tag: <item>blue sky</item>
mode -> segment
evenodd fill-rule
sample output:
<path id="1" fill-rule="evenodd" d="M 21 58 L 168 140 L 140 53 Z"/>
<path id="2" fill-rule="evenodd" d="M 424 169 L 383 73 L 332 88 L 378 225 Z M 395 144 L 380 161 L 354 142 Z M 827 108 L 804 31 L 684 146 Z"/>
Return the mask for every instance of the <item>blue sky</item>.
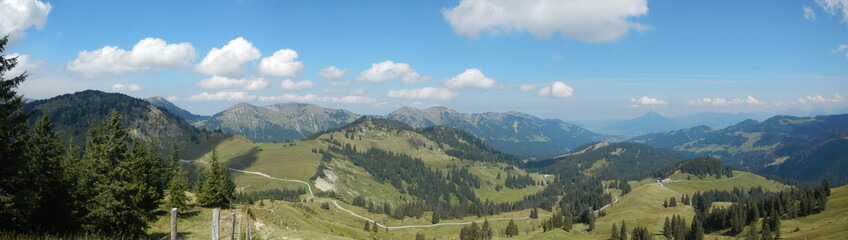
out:
<path id="1" fill-rule="evenodd" d="M 213 114 L 241 101 L 259 105 L 296 101 L 368 114 L 385 114 L 405 105 L 421 108 L 440 104 L 463 112 L 518 111 L 545 117 L 581 121 L 636 117 L 652 110 L 671 117 L 700 112 L 749 112 L 765 115 L 784 113 L 845 113 L 848 91 L 848 0 L 656 1 L 632 0 L 602 0 L 343 1 L 65 1 L 2 0 L 0 15 L 11 16 L 0 20 L 0 31 L 13 34 L 6 54 L 22 54 L 19 70 L 25 69 L 32 75 L 19 90 L 29 98 L 45 98 L 85 89 L 121 92 L 140 98 L 162 96 L 195 113 Z M 318 74 L 332 65 L 338 70 L 333 74 Z"/>

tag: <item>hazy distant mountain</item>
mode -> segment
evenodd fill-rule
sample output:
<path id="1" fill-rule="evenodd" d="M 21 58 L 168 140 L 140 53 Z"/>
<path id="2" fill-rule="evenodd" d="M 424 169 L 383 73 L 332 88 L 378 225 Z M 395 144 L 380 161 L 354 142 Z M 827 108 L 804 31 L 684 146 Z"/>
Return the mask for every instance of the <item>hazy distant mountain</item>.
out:
<path id="1" fill-rule="evenodd" d="M 602 128 L 606 133 L 618 135 L 635 135 L 672 130 L 674 129 L 678 129 L 678 124 L 674 121 L 659 114 L 654 112 L 649 112 L 642 116 L 634 119 L 625 120 L 613 123 Z"/>
<path id="2" fill-rule="evenodd" d="M 649 112 L 640 117 L 632 119 L 614 122 L 603 127 L 600 130 L 608 134 L 633 136 L 651 133 L 662 132 L 693 127 L 702 125 L 714 128 L 723 128 L 734 124 L 742 120 L 756 118 L 756 115 L 749 113 L 738 113 L 736 114 L 726 113 L 704 112 L 695 114 L 676 117 L 666 117 L 654 112 Z"/>
<path id="3" fill-rule="evenodd" d="M 298 140 L 309 136 L 314 133 L 325 130 L 340 127 L 355 121 L 360 115 L 344 110 L 323 108 L 312 104 L 292 103 L 277 104 L 268 106 L 256 106 L 245 103 L 240 103 L 214 115 L 210 119 L 194 124 L 201 129 L 214 130 L 219 129 L 226 133 L 243 135 L 257 142 L 280 142 Z"/>
<path id="4" fill-rule="evenodd" d="M 458 128 L 469 132 L 481 138 L 488 144 L 502 151 L 512 154 L 526 156 L 554 156 L 563 154 L 574 148 L 590 142 L 602 140 L 604 136 L 557 119 L 542 119 L 526 114 L 516 112 L 498 113 L 488 113 L 472 114 L 460 113 L 445 107 L 432 107 L 425 109 L 418 109 L 407 107 L 403 107 L 387 115 L 388 119 L 402 121 L 416 128 L 440 125 Z"/>
<path id="5" fill-rule="evenodd" d="M 191 123 L 193 123 L 211 118 L 208 116 L 196 115 L 175 105 L 163 97 L 159 96 L 155 97 L 144 99 L 154 105 L 165 109 L 169 111 L 175 115 L 182 118 Z"/>
<path id="6" fill-rule="evenodd" d="M 109 93 L 93 90 L 88 90 L 70 94 L 66 94 L 48 99 L 28 102 L 25 106 L 25 111 L 33 111 L 31 123 L 45 113 L 56 126 L 56 131 L 66 140 L 72 137 L 76 144 L 83 145 L 88 129 L 106 119 L 112 110 L 116 110 L 122 116 L 124 124 L 129 128 L 129 134 L 135 138 L 146 140 L 154 139 L 163 144 L 190 142 L 196 142 L 199 132 L 183 119 L 144 100 L 117 93 Z"/>
<path id="7" fill-rule="evenodd" d="M 839 115 L 821 116 L 815 118 L 786 116 L 776 116 L 762 122 L 749 119 L 720 130 L 716 130 L 703 127 L 639 136 L 631 140 L 653 146 L 671 148 L 679 152 L 693 155 L 712 156 L 720 158 L 723 162 L 746 169 L 809 181 L 816 181 L 818 177 L 823 176 L 835 182 L 848 182 L 848 164 L 841 160 L 848 159 L 848 153 L 843 146 L 848 146 L 848 114 Z"/>

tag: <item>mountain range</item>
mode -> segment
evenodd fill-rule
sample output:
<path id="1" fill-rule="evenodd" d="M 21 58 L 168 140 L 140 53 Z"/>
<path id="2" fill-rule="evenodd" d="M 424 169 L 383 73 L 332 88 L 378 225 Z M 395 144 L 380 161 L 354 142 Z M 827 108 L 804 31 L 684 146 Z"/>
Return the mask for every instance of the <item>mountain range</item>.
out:
<path id="1" fill-rule="evenodd" d="M 841 183 L 848 182 L 848 174 L 843 171 L 847 166 L 848 152 L 845 147 L 848 142 L 848 114 L 811 117 L 776 116 L 761 122 L 749 119 L 723 129 L 714 129 L 704 126 L 700 126 L 689 129 L 650 134 L 636 137 L 629 141 L 644 143 L 655 147 L 668 148 L 689 155 L 712 156 L 720 159 L 725 163 L 747 170 L 793 178 L 813 183 L 823 177 Z"/>
<path id="2" fill-rule="evenodd" d="M 702 125 L 714 128 L 723 128 L 747 119 L 757 119 L 756 115 L 749 113 L 735 113 L 737 114 L 727 113 L 705 112 L 695 114 L 673 117 L 666 117 L 654 112 L 649 112 L 644 115 L 633 119 L 624 120 L 611 123 L 598 128 L 597 130 L 603 133 L 615 135 L 634 136 L 652 133 L 669 131 L 673 130 L 684 129 Z"/>

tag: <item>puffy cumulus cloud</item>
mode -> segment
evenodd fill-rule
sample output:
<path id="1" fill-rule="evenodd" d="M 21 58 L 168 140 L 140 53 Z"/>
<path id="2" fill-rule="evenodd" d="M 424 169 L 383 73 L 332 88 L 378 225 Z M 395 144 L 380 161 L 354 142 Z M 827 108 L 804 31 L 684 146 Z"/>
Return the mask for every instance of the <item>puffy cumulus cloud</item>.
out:
<path id="1" fill-rule="evenodd" d="M 218 75 L 230 77 L 239 77 L 243 76 L 243 67 L 248 62 L 256 60 L 261 57 L 261 52 L 248 41 L 241 37 L 228 41 L 228 44 L 221 48 L 214 48 L 208 52 L 206 56 L 202 59 L 200 63 L 195 66 L 195 70 L 202 74 L 211 75 Z"/>
<path id="2" fill-rule="evenodd" d="M 145 88 L 137 84 L 127 84 L 117 83 L 112 86 L 112 90 L 118 92 L 134 92 L 141 91 Z"/>
<path id="3" fill-rule="evenodd" d="M 187 99 L 190 101 L 241 101 L 252 100 L 256 99 L 256 96 L 250 95 L 244 91 L 220 91 L 213 93 L 205 92 L 191 96 Z"/>
<path id="4" fill-rule="evenodd" d="M 413 89 L 407 89 L 391 90 L 387 92 L 386 96 L 393 98 L 420 99 L 443 100 L 447 100 L 455 98 L 459 96 L 459 93 L 445 88 L 423 87 L 425 88 Z"/>
<path id="5" fill-rule="evenodd" d="M 817 4 L 828 13 L 832 15 L 837 15 L 842 14 L 842 22 L 848 22 L 848 0 L 816 0 Z"/>
<path id="6" fill-rule="evenodd" d="M 509 33 L 513 31 L 521 32 L 526 31 L 538 38 L 548 38 L 557 31 L 565 38 L 588 42 L 604 42 L 617 40 L 632 30 L 645 30 L 647 26 L 631 21 L 630 18 L 642 16 L 648 13 L 647 0 L 572 0 L 568 1 L 556 0 L 462 0 L 458 6 L 442 11 L 443 16 L 448 22 L 457 34 L 476 39 L 482 31 L 493 35 Z"/>
<path id="7" fill-rule="evenodd" d="M 176 96 L 170 96 L 165 99 L 171 102 L 177 101 L 180 99 Z"/>
<path id="8" fill-rule="evenodd" d="M 336 80 L 341 78 L 349 72 L 349 70 L 347 69 L 340 69 L 334 66 L 328 66 L 319 71 L 318 74 L 321 77 L 328 80 Z"/>
<path id="9" fill-rule="evenodd" d="M 386 61 L 372 64 L 371 68 L 364 71 L 359 74 L 356 79 L 361 82 L 380 83 L 393 79 L 400 78 L 402 82 L 409 84 L 428 81 L 430 78 L 425 76 L 421 76 L 418 72 L 413 69 L 406 63 L 396 63 L 392 61 Z"/>
<path id="10" fill-rule="evenodd" d="M 636 108 L 646 106 L 651 106 L 651 107 L 659 105 L 665 105 L 669 103 L 664 100 L 644 96 L 640 98 L 633 98 L 629 101 L 632 103 L 631 108 Z"/>
<path id="11" fill-rule="evenodd" d="M 545 97 L 560 98 L 564 98 L 568 97 L 573 96 L 574 90 L 571 86 L 559 81 L 556 81 L 551 84 L 540 89 L 537 93 L 537 95 Z"/>
<path id="12" fill-rule="evenodd" d="M 269 83 L 270 82 L 263 78 L 232 78 L 221 76 L 216 75 L 206 79 L 201 80 L 196 86 L 201 88 L 208 89 L 221 89 L 236 90 L 255 91 L 262 90 L 268 87 Z"/>
<path id="13" fill-rule="evenodd" d="M 820 103 L 840 103 L 846 100 L 845 99 L 841 94 L 837 93 L 836 92 L 832 98 L 823 97 L 822 95 L 808 96 L 800 98 L 798 98 L 798 102 L 801 104 Z"/>
<path id="14" fill-rule="evenodd" d="M 4 35 L 8 34 L 11 42 L 14 43 L 23 38 L 25 34 L 25 30 L 33 25 L 39 30 L 43 28 L 47 21 L 47 18 L 52 8 L 51 4 L 42 2 L 38 0 L 4 0 L 0 2 L 0 30 L 0 34 Z"/>
<path id="15" fill-rule="evenodd" d="M 303 90 L 311 88 L 315 86 L 316 85 L 312 82 L 308 80 L 304 80 L 295 82 L 295 81 L 288 79 L 281 81 L 280 87 L 281 89 L 286 90 Z"/>
<path id="16" fill-rule="evenodd" d="M 493 87 L 496 85 L 496 81 L 494 79 L 486 77 L 481 71 L 475 68 L 470 68 L 472 69 L 467 69 L 463 72 L 450 79 L 446 79 L 444 82 L 445 86 L 451 89 L 466 89 L 470 88 L 483 89 L 488 89 Z"/>
<path id="17" fill-rule="evenodd" d="M 735 98 L 730 100 L 723 98 L 705 98 L 687 101 L 689 105 L 712 105 L 716 106 L 737 105 L 745 104 L 750 105 L 765 105 L 769 103 L 757 99 L 750 95 L 745 98 Z"/>
<path id="18" fill-rule="evenodd" d="M 106 46 L 100 49 L 92 51 L 82 51 L 78 53 L 76 58 L 67 64 L 66 68 L 70 71 L 80 73 L 85 77 L 89 78 L 121 74 L 126 72 L 139 70 L 181 68 L 188 65 L 197 55 L 195 48 L 189 43 L 168 44 L 165 40 L 158 38 L 145 38 L 136 43 L 133 48 L 129 51 L 113 46 Z"/>
<path id="19" fill-rule="evenodd" d="M 804 18 L 809 21 L 815 21 L 816 19 L 816 14 L 814 10 L 810 7 L 808 6 L 804 6 L 802 7 L 804 14 Z"/>
<path id="20" fill-rule="evenodd" d="M 377 100 L 375 99 L 363 96 L 343 96 L 339 97 L 331 96 L 318 96 L 314 94 L 299 95 L 295 94 L 286 93 L 286 94 L 275 96 L 261 96 L 257 99 L 260 101 L 283 101 L 306 102 L 324 102 L 337 103 L 360 104 L 370 104 L 377 103 Z"/>
<path id="21" fill-rule="evenodd" d="M 535 85 L 531 84 L 522 84 L 524 85 L 520 85 L 519 88 L 521 91 L 530 92 L 535 91 L 537 87 Z"/>
<path id="22" fill-rule="evenodd" d="M 304 68 L 304 63 L 297 61 L 298 55 L 296 51 L 289 49 L 283 49 L 276 52 L 271 56 L 262 58 L 259 65 L 258 70 L 259 74 L 266 76 L 283 77 L 297 77 Z"/>

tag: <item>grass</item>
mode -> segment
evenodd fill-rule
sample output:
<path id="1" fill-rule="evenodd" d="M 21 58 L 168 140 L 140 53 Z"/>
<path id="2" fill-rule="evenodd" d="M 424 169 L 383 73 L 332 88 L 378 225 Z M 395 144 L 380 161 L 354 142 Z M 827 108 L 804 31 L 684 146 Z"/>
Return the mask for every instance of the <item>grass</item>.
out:
<path id="1" fill-rule="evenodd" d="M 787 186 L 754 174 L 738 171 L 733 171 L 733 178 L 726 178 L 716 179 L 713 175 L 702 179 L 692 175 L 678 172 L 670 177 L 673 181 L 681 181 L 664 184 L 669 188 L 682 194 L 692 195 L 697 192 L 703 192 L 709 190 L 723 190 L 730 191 L 734 188 L 738 188 L 746 190 L 755 187 L 761 187 L 766 191 L 778 192 L 786 189 Z"/>
<path id="2" fill-rule="evenodd" d="M 824 212 L 817 214 L 791 220 L 782 221 L 781 226 L 782 237 L 789 239 L 844 239 L 848 232 L 848 186 L 841 187 L 832 189 L 832 194 L 828 199 L 827 208 Z M 795 232 L 796 227 L 799 231 Z"/>

